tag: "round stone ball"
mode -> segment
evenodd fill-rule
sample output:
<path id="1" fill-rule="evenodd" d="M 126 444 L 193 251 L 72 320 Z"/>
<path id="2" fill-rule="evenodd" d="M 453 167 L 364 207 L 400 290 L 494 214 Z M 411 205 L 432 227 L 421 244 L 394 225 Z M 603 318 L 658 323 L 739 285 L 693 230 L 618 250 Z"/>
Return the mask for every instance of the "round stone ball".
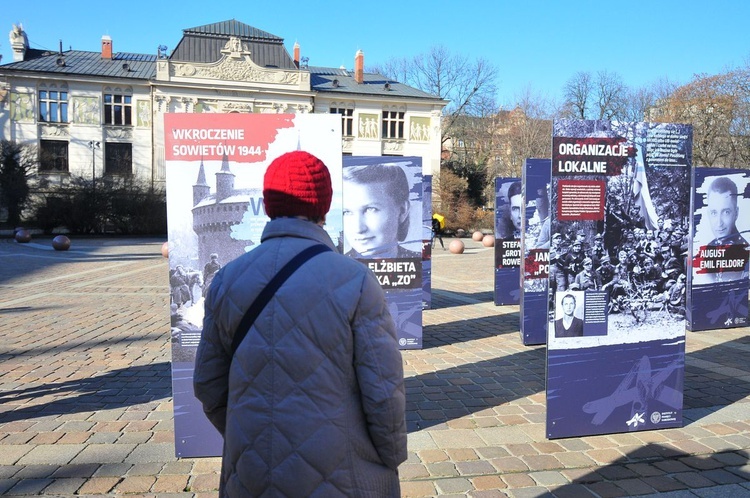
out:
<path id="1" fill-rule="evenodd" d="M 451 241 L 449 245 L 449 251 L 453 254 L 462 254 L 464 251 L 465 247 L 464 242 L 458 239 L 454 239 L 456 240 Z"/>
<path id="2" fill-rule="evenodd" d="M 52 247 L 57 251 L 65 251 L 69 249 L 71 245 L 71 241 L 67 236 L 63 235 L 59 235 L 52 239 Z"/>
<path id="3" fill-rule="evenodd" d="M 169 247 L 168 242 L 164 242 L 161 248 L 161 253 L 163 257 L 167 258 L 169 255 Z"/>
<path id="4" fill-rule="evenodd" d="M 24 229 L 20 229 L 15 232 L 15 236 L 14 237 L 17 242 L 22 243 L 27 243 L 31 241 L 31 234 L 28 230 Z"/>
<path id="5" fill-rule="evenodd" d="M 483 246 L 488 247 L 494 247 L 495 243 L 495 237 L 492 235 L 488 234 L 483 236 L 482 242 Z"/>
<path id="6" fill-rule="evenodd" d="M 478 242 L 483 240 L 484 234 L 480 231 L 474 231 L 472 235 L 472 238 L 473 240 Z"/>

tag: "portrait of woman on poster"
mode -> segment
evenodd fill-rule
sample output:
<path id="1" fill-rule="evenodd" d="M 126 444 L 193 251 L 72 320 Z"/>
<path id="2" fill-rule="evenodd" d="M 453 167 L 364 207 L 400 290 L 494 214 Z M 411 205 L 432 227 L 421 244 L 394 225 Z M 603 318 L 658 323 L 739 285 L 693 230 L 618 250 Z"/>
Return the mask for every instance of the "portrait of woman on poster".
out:
<path id="1" fill-rule="evenodd" d="M 369 259 L 378 258 L 421 258 L 421 253 L 410 250 L 403 246 L 409 233 L 410 215 L 409 184 L 404 170 L 398 166 L 379 164 L 346 167 L 343 171 L 343 217 L 344 235 L 349 248 L 346 253 L 350 257 Z"/>

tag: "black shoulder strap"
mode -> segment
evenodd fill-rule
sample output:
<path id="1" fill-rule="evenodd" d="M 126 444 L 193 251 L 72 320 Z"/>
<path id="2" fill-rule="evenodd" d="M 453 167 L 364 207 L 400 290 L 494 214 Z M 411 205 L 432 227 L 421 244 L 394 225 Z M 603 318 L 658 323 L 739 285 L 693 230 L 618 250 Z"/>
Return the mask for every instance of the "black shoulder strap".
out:
<path id="1" fill-rule="evenodd" d="M 332 250 L 327 246 L 322 244 L 316 244 L 305 249 L 294 257 L 279 271 L 259 294 L 255 300 L 245 313 L 238 326 L 235 332 L 232 343 L 232 356 L 233 356 L 255 320 L 271 298 L 285 281 L 301 266 L 308 260 L 321 253 Z"/>

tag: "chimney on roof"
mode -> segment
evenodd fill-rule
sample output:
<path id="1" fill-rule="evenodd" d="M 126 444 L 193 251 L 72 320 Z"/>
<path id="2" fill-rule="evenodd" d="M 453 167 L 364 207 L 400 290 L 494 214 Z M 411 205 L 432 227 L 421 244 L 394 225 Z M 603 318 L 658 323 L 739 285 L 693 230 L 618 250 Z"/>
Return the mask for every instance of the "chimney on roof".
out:
<path id="1" fill-rule="evenodd" d="M 293 58 L 295 66 L 298 68 L 300 67 L 300 46 L 298 42 L 295 42 L 293 49 Z"/>
<path id="2" fill-rule="evenodd" d="M 358 50 L 355 55 L 355 60 L 354 77 L 357 84 L 362 84 L 364 79 L 364 55 L 362 50 Z"/>
<path id="3" fill-rule="evenodd" d="M 102 35 L 102 46 L 101 57 L 104 59 L 112 59 L 112 53 L 113 55 L 112 46 L 112 38 L 108 35 Z"/>

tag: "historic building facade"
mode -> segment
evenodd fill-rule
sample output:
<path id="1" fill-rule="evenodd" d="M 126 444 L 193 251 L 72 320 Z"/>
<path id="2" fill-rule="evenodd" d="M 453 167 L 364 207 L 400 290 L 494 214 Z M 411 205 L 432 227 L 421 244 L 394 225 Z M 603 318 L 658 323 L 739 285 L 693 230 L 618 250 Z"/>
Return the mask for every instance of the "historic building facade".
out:
<path id="1" fill-rule="evenodd" d="M 164 182 L 164 113 L 336 113 L 342 116 L 342 150 L 344 154 L 422 156 L 425 174 L 439 175 L 442 109 L 448 102 L 380 75 L 364 72 L 364 54 L 359 50 L 354 58 L 354 69 L 308 67 L 296 43 L 291 57 L 283 44 L 282 38 L 233 20 L 183 30 L 182 38 L 170 55 L 161 46 L 158 54 L 139 54 L 114 51 L 112 39 L 104 35 L 99 52 L 73 50 L 43 51 L 30 48 L 23 26 L 13 26 L 9 37 L 15 60 L 0 66 L 0 134 L 2 138 L 37 145 L 39 152 L 38 187 L 66 183 L 73 174 L 87 178 L 130 177 L 157 185 Z"/>

